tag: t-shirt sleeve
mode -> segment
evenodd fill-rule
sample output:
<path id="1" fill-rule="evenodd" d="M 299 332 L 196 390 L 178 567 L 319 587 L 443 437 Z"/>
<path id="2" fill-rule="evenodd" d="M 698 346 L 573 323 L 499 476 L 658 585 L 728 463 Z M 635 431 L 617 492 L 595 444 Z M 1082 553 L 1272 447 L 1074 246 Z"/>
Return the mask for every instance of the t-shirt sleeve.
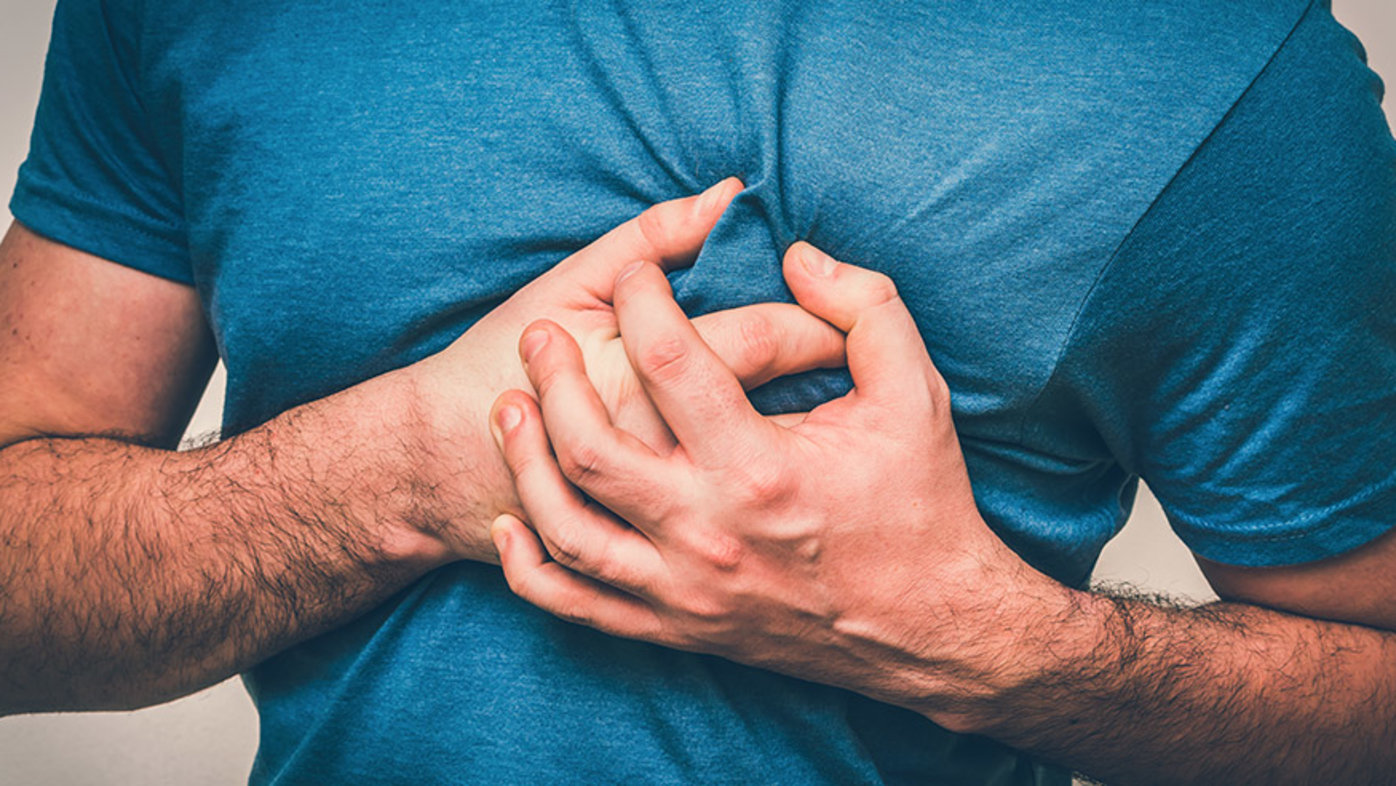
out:
<path id="1" fill-rule="evenodd" d="M 1382 83 L 1366 68 L 1360 45 L 1317 2 L 1275 56 L 1130 233 L 1087 297 L 1043 402 L 1073 399 L 1121 465 L 1151 486 L 1183 541 L 1200 556 L 1230 565 L 1269 566 L 1309 562 L 1357 548 L 1396 525 L 1396 147 L 1380 107 Z"/>
<path id="2" fill-rule="evenodd" d="M 10 209 L 16 219 L 36 233 L 103 258 L 182 283 L 192 283 L 180 197 L 141 99 L 140 17 L 131 0 L 59 0 L 29 154 L 20 170 Z"/>

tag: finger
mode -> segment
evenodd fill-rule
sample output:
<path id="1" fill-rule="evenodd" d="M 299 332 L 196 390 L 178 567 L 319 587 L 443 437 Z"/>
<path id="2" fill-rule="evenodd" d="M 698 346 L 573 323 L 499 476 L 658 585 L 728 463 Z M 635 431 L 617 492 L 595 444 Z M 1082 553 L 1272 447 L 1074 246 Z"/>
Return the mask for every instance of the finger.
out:
<path id="1" fill-rule="evenodd" d="M 625 222 L 562 262 L 555 270 L 597 298 L 610 303 L 616 277 L 623 268 L 637 260 L 651 261 L 667 271 L 686 266 L 696 258 L 709 233 L 731 201 L 744 187 L 739 179 L 727 178 L 698 195 L 659 203 L 647 209 L 637 217 Z"/>
<path id="2" fill-rule="evenodd" d="M 541 414 L 532 398 L 519 390 L 500 395 L 491 416 L 492 429 L 514 481 L 528 521 L 541 538 L 553 560 L 570 569 L 635 595 L 643 595 L 661 579 L 665 563 L 654 546 L 642 533 L 617 520 L 610 512 L 590 502 L 565 479 L 553 456 Z"/>
<path id="3" fill-rule="evenodd" d="M 734 457 L 748 459 L 774 427 L 767 423 L 750 404 L 740 381 L 704 341 L 673 298 L 667 279 L 656 266 L 639 262 L 621 273 L 616 285 L 615 313 L 623 344 L 633 368 L 655 406 L 684 450 L 699 463 L 719 466 Z"/>
<path id="4" fill-rule="evenodd" d="M 700 337 L 741 382 L 745 389 L 750 390 L 778 377 L 819 368 L 838 368 L 845 364 L 844 335 L 828 323 L 797 305 L 782 303 L 761 303 L 703 315 L 691 320 Z"/>
<path id="5" fill-rule="evenodd" d="M 919 331 L 890 278 L 880 273 L 837 261 L 807 243 L 798 242 L 787 251 L 784 262 L 786 280 L 800 305 L 846 332 L 847 364 L 858 395 L 893 402 L 921 401 L 930 393 L 944 390 L 944 382 L 932 364 Z"/>
<path id="6" fill-rule="evenodd" d="M 664 629 L 661 620 L 649 605 L 639 599 L 590 579 L 548 559 L 542 543 L 534 533 L 516 517 L 506 514 L 496 519 L 491 527 L 491 536 L 499 555 L 504 574 L 511 591 L 524 600 L 566 621 L 587 626 L 621 637 L 659 641 Z"/>
<path id="7" fill-rule="evenodd" d="M 662 503 L 672 498 L 680 481 L 671 467 L 637 438 L 614 427 L 604 404 L 586 374 L 583 358 L 576 342 L 564 329 L 547 320 L 538 320 L 526 329 L 519 344 L 526 372 L 537 393 L 543 421 L 559 467 L 567 479 L 617 514 L 645 529 L 663 510 Z"/>

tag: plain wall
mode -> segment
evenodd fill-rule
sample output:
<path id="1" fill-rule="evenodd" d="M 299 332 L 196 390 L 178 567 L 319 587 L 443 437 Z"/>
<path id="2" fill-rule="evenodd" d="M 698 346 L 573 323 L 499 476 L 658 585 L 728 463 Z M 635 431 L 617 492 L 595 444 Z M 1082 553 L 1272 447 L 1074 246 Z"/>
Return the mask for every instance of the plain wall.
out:
<path id="1" fill-rule="evenodd" d="M 231 680 L 187 698 L 138 712 L 36 715 L 0 719 L 0 785 L 19 784 L 74 786 L 93 784 L 187 784 L 191 786 L 228 786 L 245 783 L 256 745 L 256 715 L 239 681 Z M 28 136 L 37 100 L 53 0 L 0 0 L 0 192 L 8 203 L 17 168 L 27 152 Z M 1124 533 L 1107 547 L 1096 574 L 1098 578 L 1131 583 L 1139 587 L 1204 600 L 1213 597 L 1189 555 L 1167 527 L 1155 501 L 1144 492 Z M 1367 44 L 1370 64 L 1396 86 L 1396 0 L 1335 0 L 1337 16 Z M 224 378 L 219 369 L 190 427 L 191 435 L 217 430 Z M 0 216 L 8 226 L 10 214 L 0 206 Z"/>

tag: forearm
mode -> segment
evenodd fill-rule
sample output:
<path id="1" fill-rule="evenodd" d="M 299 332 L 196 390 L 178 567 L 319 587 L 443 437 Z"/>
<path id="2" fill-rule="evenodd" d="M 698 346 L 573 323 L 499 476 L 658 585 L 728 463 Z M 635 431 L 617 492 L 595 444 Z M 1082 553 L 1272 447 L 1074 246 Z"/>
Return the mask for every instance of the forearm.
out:
<path id="1" fill-rule="evenodd" d="M 131 707 L 161 701 L 221 680 L 292 644 L 350 619 L 448 558 L 399 468 L 416 458 L 404 432 L 400 407 L 373 382 L 287 413 L 246 434 L 203 449 L 176 454 L 108 439 L 29 440 L 0 451 L 0 712 Z"/>
<path id="2" fill-rule="evenodd" d="M 1364 627 L 1303 618 L 1242 604 L 1216 603 L 1194 609 L 1170 608 L 1143 600 L 1066 591 L 1048 604 L 1050 617 L 1019 620 L 1019 650 L 1034 669 L 1019 685 L 994 699 L 991 710 L 972 723 L 972 730 L 1074 767 L 1109 783 L 1385 783 L 1396 768 L 1396 635 Z"/>

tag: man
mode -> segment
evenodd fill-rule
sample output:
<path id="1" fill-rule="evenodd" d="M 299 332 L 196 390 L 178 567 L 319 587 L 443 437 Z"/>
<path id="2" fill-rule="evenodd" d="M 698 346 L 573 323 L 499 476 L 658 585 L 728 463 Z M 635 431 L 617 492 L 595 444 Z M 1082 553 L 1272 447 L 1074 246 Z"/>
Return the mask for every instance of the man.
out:
<path id="1" fill-rule="evenodd" d="M 484 525 L 498 509 L 528 512 L 551 547 L 563 529 L 513 500 L 485 427 L 485 408 L 502 388 L 526 384 L 513 356 L 514 340 L 528 321 L 546 315 L 584 340 L 617 423 L 688 447 L 714 435 L 749 435 L 751 418 L 677 423 L 693 403 L 670 399 L 654 365 L 640 362 L 641 380 L 656 397 L 662 423 L 616 366 L 614 299 L 627 350 L 641 350 L 634 314 L 668 316 L 651 267 L 612 282 L 632 258 L 682 265 L 674 291 L 693 314 L 783 296 L 776 254 L 801 237 L 894 279 L 951 390 L 979 513 L 969 517 L 939 394 L 902 407 L 910 371 L 937 389 L 885 286 L 820 287 L 797 250 L 786 275 L 802 303 L 848 332 L 848 358 L 863 401 L 915 437 L 933 439 L 939 489 L 885 471 L 887 428 L 867 428 L 863 482 L 828 475 L 827 490 L 886 489 L 891 511 L 937 510 L 958 547 L 995 572 L 925 566 L 923 585 L 942 577 L 1016 613 L 1003 624 L 1016 640 L 1004 648 L 962 596 L 909 593 L 883 622 L 933 615 L 963 624 L 959 640 L 887 641 L 895 626 L 858 626 L 870 649 L 849 649 L 881 683 L 851 681 L 816 625 L 767 625 L 729 605 L 723 581 L 703 616 L 721 636 L 683 640 L 913 707 L 955 729 L 978 731 L 1122 779 L 1234 779 L 1370 775 L 1390 752 L 1390 636 L 1362 627 L 1271 613 L 1249 606 L 1186 614 L 1076 595 L 1100 546 L 1118 526 L 1137 474 L 1158 489 L 1191 546 L 1227 594 L 1312 615 L 1389 628 L 1392 141 L 1380 122 L 1369 74 L 1321 6 L 1181 3 L 1164 8 L 62 7 L 32 155 L 12 209 L 24 229 L 7 246 L 7 707 L 122 706 L 189 691 L 348 619 L 427 570 L 461 557 L 488 558 Z M 1051 780 L 1065 776 L 995 741 L 945 732 L 915 712 L 728 662 L 603 636 L 527 609 L 504 586 L 497 568 L 454 561 L 351 624 L 295 646 L 261 664 L 248 680 L 262 713 L 263 742 L 253 780 Z M 167 438 L 217 346 L 230 371 L 226 443 L 185 457 L 131 446 L 126 440 L 51 438 L 108 432 Z M 786 352 L 743 353 L 743 316 L 708 321 L 726 363 L 744 368 L 750 386 L 773 373 L 837 363 L 837 347 L 818 327 L 788 309 L 756 316 L 794 336 Z M 754 396 L 765 411 L 799 412 L 842 392 L 848 379 L 830 372 L 763 386 Z M 643 205 L 740 173 L 707 199 L 664 206 L 492 309 L 505 296 Z M 495 528 L 516 579 L 544 562 L 508 517 Z M 787 496 L 780 476 L 758 495 L 733 480 L 705 497 L 732 505 Z M 999 596 L 1029 588 L 1041 608 L 1062 614 L 1024 635 L 1023 608 Z M 679 358 L 702 357 L 673 319 L 646 322 Z M 721 408 L 735 413 L 730 381 L 708 364 L 675 378 L 711 382 Z M 500 433 L 533 436 L 539 421 L 520 398 Z M 575 369 L 575 358 L 531 355 L 533 377 Z M 860 574 L 875 575 L 906 544 L 884 539 Z M 860 313 L 872 336 L 901 337 L 879 355 L 857 340 Z M 656 532 L 664 505 L 631 511 L 641 531 Z M 1036 573 L 973 527 L 979 514 Z M 1346 554 L 1316 567 L 1257 571 L 1224 565 L 1284 565 Z M 776 632 L 784 645 L 752 654 L 750 633 Z M 82 319 L 55 320 L 55 299 L 90 309 Z M 1060 655 L 1035 685 L 1020 672 Z M 103 264 L 53 240 L 164 278 Z M 1007 694 L 983 703 L 972 687 L 995 684 Z M 976 655 L 999 646 L 988 680 Z"/>

